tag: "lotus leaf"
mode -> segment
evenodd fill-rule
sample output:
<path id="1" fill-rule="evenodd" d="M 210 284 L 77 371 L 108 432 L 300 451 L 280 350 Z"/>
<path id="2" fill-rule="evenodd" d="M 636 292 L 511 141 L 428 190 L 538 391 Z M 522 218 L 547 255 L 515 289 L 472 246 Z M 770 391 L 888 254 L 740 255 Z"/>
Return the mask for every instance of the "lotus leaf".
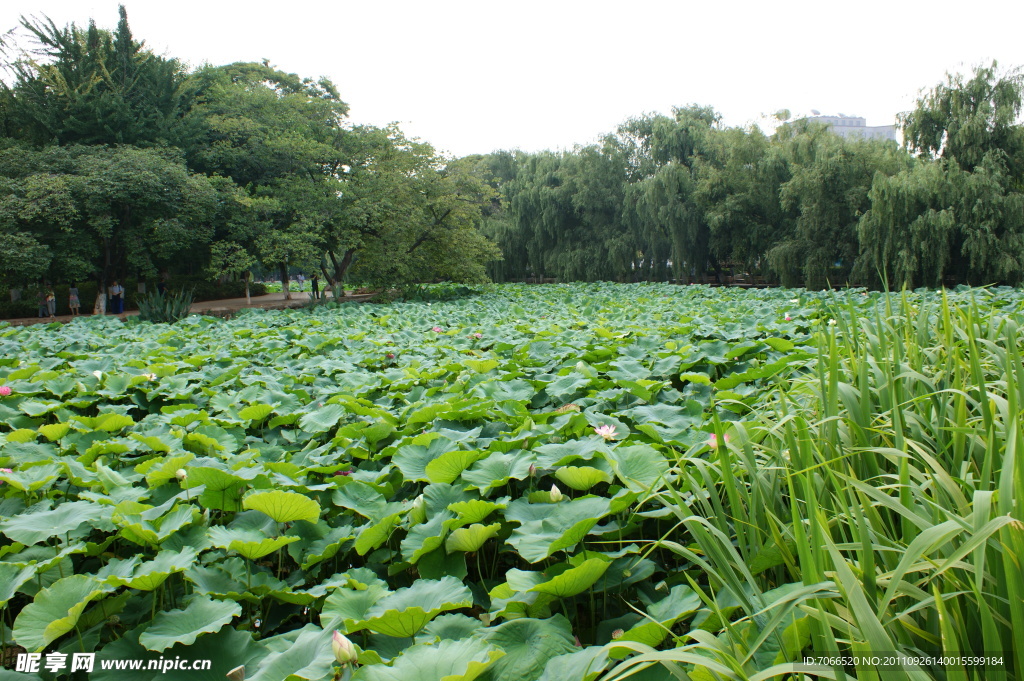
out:
<path id="1" fill-rule="evenodd" d="M 227 601 L 217 601 L 207 598 L 197 597 L 192 599 L 184 609 L 178 610 L 163 611 L 157 614 L 152 623 L 139 637 L 139 643 L 149 650 L 161 652 L 177 644 L 190 645 L 202 634 L 215 632 L 242 613 L 241 605 Z"/>
<path id="2" fill-rule="evenodd" d="M 278 523 L 284 523 L 302 520 L 314 522 L 319 519 L 321 508 L 317 502 L 302 494 L 279 490 L 255 492 L 243 498 L 243 508 L 261 511 Z"/>
<path id="3" fill-rule="evenodd" d="M 406 649 L 390 666 L 380 665 L 363 666 L 353 677 L 353 681 L 472 681 L 477 678 L 505 654 L 501 650 L 478 639 L 467 638 L 459 640 L 443 640 L 438 644 L 430 646 L 419 645 Z"/>
<path id="4" fill-rule="evenodd" d="M 14 623 L 13 634 L 18 644 L 33 652 L 41 650 L 50 643 L 73 629 L 89 603 L 113 591 L 114 587 L 102 583 L 91 575 L 77 574 L 56 581 L 51 586 L 40 591 L 32 602 L 23 608 Z"/>

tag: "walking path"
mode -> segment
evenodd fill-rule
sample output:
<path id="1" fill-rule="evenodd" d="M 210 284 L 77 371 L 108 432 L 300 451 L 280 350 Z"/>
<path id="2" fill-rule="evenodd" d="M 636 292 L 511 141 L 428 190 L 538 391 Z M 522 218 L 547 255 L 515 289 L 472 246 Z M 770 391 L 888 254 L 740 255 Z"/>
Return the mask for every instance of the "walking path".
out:
<path id="1" fill-rule="evenodd" d="M 240 310 L 249 308 L 272 309 L 284 309 L 302 307 L 311 301 L 309 292 L 298 292 L 292 291 L 290 300 L 286 300 L 283 292 L 271 293 L 261 296 L 253 296 L 250 303 L 245 297 L 195 302 L 191 307 L 192 314 L 206 314 L 214 316 L 227 317 Z M 14 326 L 48 323 L 54 320 L 47 317 L 36 317 L 0 320 L 0 324 L 6 322 Z M 341 302 L 362 302 L 371 299 L 375 294 L 364 294 L 354 295 L 350 294 L 341 299 Z M 71 315 L 58 315 L 54 321 L 66 323 L 75 318 Z M 137 310 L 131 310 L 116 316 L 122 319 L 139 314 Z M 91 316 L 91 313 L 84 313 L 80 316 Z M 327 298 L 331 298 L 329 291 Z"/>

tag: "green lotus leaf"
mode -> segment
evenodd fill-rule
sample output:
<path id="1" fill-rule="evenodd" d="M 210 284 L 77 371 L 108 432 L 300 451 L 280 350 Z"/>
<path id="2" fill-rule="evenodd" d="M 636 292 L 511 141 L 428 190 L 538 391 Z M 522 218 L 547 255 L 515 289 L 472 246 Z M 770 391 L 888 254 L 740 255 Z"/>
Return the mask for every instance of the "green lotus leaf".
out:
<path id="1" fill-rule="evenodd" d="M 502 526 L 500 521 L 489 525 L 474 524 L 454 530 L 445 540 L 445 549 L 450 553 L 455 551 L 476 552 L 489 539 L 498 534 Z"/>
<path id="2" fill-rule="evenodd" d="M 430 462 L 444 454 L 455 449 L 457 445 L 448 438 L 437 436 L 426 444 L 414 444 L 401 446 L 392 458 L 392 463 L 399 468 L 406 480 L 413 481 L 431 481 L 426 472 L 426 467 Z"/>
<path id="3" fill-rule="evenodd" d="M 307 523 L 297 522 L 288 533 L 303 537 L 303 541 L 291 544 L 288 549 L 289 555 L 305 570 L 325 560 L 332 558 L 344 544 L 353 538 L 353 528 L 349 526 L 331 527 L 321 523 Z M 304 526 L 312 528 L 316 536 L 304 537 L 298 530 Z"/>
<path id="4" fill-rule="evenodd" d="M 147 435 L 134 432 L 128 434 L 129 437 L 142 443 L 152 451 L 162 453 L 169 453 L 172 448 L 172 444 L 167 441 L 164 437 L 153 435 Z"/>
<path id="5" fill-rule="evenodd" d="M 55 640 L 73 629 L 89 603 L 113 591 L 114 587 L 102 583 L 90 575 L 72 575 L 55 581 L 51 586 L 40 591 L 32 602 L 23 608 L 14 623 L 13 634 L 17 643 L 32 652 L 38 652 Z"/>
<path id="6" fill-rule="evenodd" d="M 331 644 L 333 631 L 329 629 L 321 629 L 312 624 L 308 624 L 296 632 L 285 634 L 281 645 L 273 646 L 274 639 L 266 639 L 263 643 L 273 651 L 260 661 L 255 673 L 251 678 L 246 677 L 246 681 L 298 681 L 302 680 L 317 681 L 331 677 L 331 671 L 335 661 Z"/>
<path id="7" fill-rule="evenodd" d="M 0 523 L 0 531 L 9 538 L 27 545 L 35 544 L 54 536 L 61 536 L 76 529 L 84 523 L 93 523 L 101 519 L 109 520 L 112 514 L 111 507 L 87 501 L 65 502 L 50 510 L 35 510 L 21 513 Z"/>
<path id="8" fill-rule="evenodd" d="M 377 421 L 363 430 L 362 435 L 369 443 L 374 444 L 389 437 L 396 432 L 395 426 L 385 421 Z"/>
<path id="9" fill-rule="evenodd" d="M 314 500 L 302 494 L 280 490 L 255 492 L 243 498 L 243 508 L 257 510 L 264 513 L 278 523 L 284 523 L 302 520 L 314 522 L 319 519 L 321 511 L 320 505 Z"/>
<path id="10" fill-rule="evenodd" d="M 406 649 L 390 666 L 380 664 L 363 666 L 353 677 L 353 681 L 472 681 L 490 668 L 505 655 L 503 651 L 478 639 L 465 638 L 460 640 L 443 640 L 435 645 L 416 645 Z M 515 678 L 511 677 L 493 677 L 498 678 Z"/>
<path id="11" fill-rule="evenodd" d="M 422 556 L 439 548 L 443 545 L 447 532 L 447 523 L 454 517 L 448 510 L 436 514 L 424 523 L 418 524 L 411 528 L 401 543 L 402 556 L 407 562 L 414 563 Z"/>
<path id="12" fill-rule="evenodd" d="M 161 652 L 177 644 L 192 645 L 198 636 L 205 633 L 215 633 L 241 613 L 243 608 L 240 604 L 228 601 L 219 601 L 201 597 L 197 597 L 192 599 L 184 609 L 164 611 L 157 613 L 150 626 L 139 636 L 139 643 L 150 651 Z"/>
<path id="13" fill-rule="evenodd" d="M 620 481 L 631 490 L 638 492 L 646 492 L 657 486 L 664 484 L 664 477 L 670 467 L 669 463 L 663 455 L 648 444 L 615 447 L 609 456 L 610 461 Z"/>
<path id="14" fill-rule="evenodd" d="M 528 618 L 513 619 L 487 631 L 484 640 L 504 651 L 507 654 L 496 662 L 489 672 L 494 679 L 535 679 L 539 677 L 548 661 L 555 657 L 577 651 L 569 622 L 561 614 L 549 619 L 543 620 Z"/>
<path id="15" fill-rule="evenodd" d="M 36 565 L 21 566 L 8 562 L 0 562 L 0 608 L 3 608 L 25 582 L 35 576 L 37 569 Z"/>
<path id="16" fill-rule="evenodd" d="M 332 493 L 332 500 L 335 505 L 353 510 L 357 513 L 369 519 L 374 520 L 381 518 L 384 514 L 387 504 L 381 493 L 374 487 L 366 482 L 358 481 L 349 481 Z"/>
<path id="17" fill-rule="evenodd" d="M 490 372 L 499 367 L 499 361 L 492 359 L 482 360 L 469 359 L 463 360 L 462 364 L 476 373 L 485 374 Z"/>
<path id="18" fill-rule="evenodd" d="M 135 467 L 135 471 L 144 475 L 150 488 L 158 487 L 175 478 L 178 470 L 185 469 L 188 463 L 196 457 L 190 453 L 153 458 Z"/>
<path id="19" fill-rule="evenodd" d="M 349 630 L 354 631 L 365 628 L 388 636 L 403 637 L 413 636 L 418 632 L 435 616 L 445 611 L 472 606 L 472 592 L 456 578 L 448 576 L 438 580 L 419 579 L 412 586 L 400 589 L 381 598 L 366 612 L 365 620 L 354 624 Z"/>
<path id="20" fill-rule="evenodd" d="M 454 482 L 465 469 L 478 460 L 486 456 L 487 452 L 460 450 L 456 450 L 445 453 L 429 462 L 423 470 L 429 482 L 448 484 Z"/>
<path id="21" fill-rule="evenodd" d="M 470 637 L 480 633 L 484 626 L 480 619 L 457 613 L 453 613 L 438 616 L 424 627 L 423 634 L 428 639 L 436 638 L 442 640 L 457 640 Z"/>
<path id="22" fill-rule="evenodd" d="M 286 545 L 299 540 L 299 537 L 284 537 L 268 538 L 258 531 L 249 529 L 229 528 L 217 526 L 209 528 L 209 535 L 213 545 L 219 547 L 234 551 L 251 560 L 257 559 L 267 555 Z"/>
<path id="23" fill-rule="evenodd" d="M 321 623 L 326 629 L 343 628 L 347 634 L 366 628 L 360 625 L 355 629 L 349 629 L 350 625 L 355 626 L 365 620 L 370 609 L 382 598 L 389 593 L 386 585 L 380 579 L 375 579 L 368 584 L 356 583 L 363 588 L 341 588 L 337 589 L 327 597 L 321 611 L 320 618 Z"/>
<path id="24" fill-rule="evenodd" d="M 114 413 L 105 413 L 90 419 L 90 425 L 92 429 L 109 432 L 117 432 L 123 429 L 131 426 L 135 423 L 133 419 L 126 415 Z M 77 420 L 83 420 L 83 417 L 76 417 Z"/>
<path id="25" fill-rule="evenodd" d="M 38 430 L 39 432 L 52 442 L 59 440 L 65 436 L 72 429 L 69 423 L 58 423 L 40 426 Z"/>
<path id="26" fill-rule="evenodd" d="M 401 521 L 402 513 L 394 513 L 374 523 L 369 523 L 357 528 L 358 534 L 354 547 L 359 555 L 366 555 L 369 551 L 377 548 L 389 538 L 396 525 Z"/>
<path id="27" fill-rule="evenodd" d="M 472 499 L 468 501 L 456 502 L 448 505 L 448 509 L 458 514 L 458 521 L 460 525 L 464 525 L 474 523 L 478 523 L 488 517 L 492 512 L 506 508 L 507 504 L 477 499 Z M 449 528 L 454 527 L 450 523 Z"/>
<path id="28" fill-rule="evenodd" d="M 534 449 L 536 456 L 536 467 L 541 468 L 552 468 L 567 465 L 579 459 L 589 460 L 593 458 L 596 453 L 606 451 L 606 444 L 602 439 L 593 437 L 584 438 L 561 443 L 551 443 L 542 445 Z M 622 434 L 623 430 L 620 423 L 617 431 Z"/>
<path id="29" fill-rule="evenodd" d="M 338 422 L 346 413 L 345 408 L 337 404 L 328 404 L 328 405 L 306 414 L 299 419 L 299 427 L 306 432 L 317 434 L 328 431 L 335 426 Z"/>
<path id="30" fill-rule="evenodd" d="M 209 435 L 194 431 L 185 434 L 182 440 L 182 446 L 189 451 L 202 455 L 211 455 L 226 449 L 225 445 L 216 438 Z"/>
<path id="31" fill-rule="evenodd" d="M 274 410 L 274 406 L 266 404 L 253 404 L 238 411 L 239 418 L 245 420 L 259 423 L 266 419 Z"/>
<path id="32" fill-rule="evenodd" d="M 197 554 L 197 550 L 189 546 L 177 551 L 167 550 L 161 551 L 151 560 L 143 562 L 133 569 L 130 576 L 123 576 L 116 574 L 111 574 L 102 581 L 110 586 L 125 586 L 144 591 L 152 591 L 162 585 L 171 574 L 183 571 L 195 562 Z"/>
<path id="33" fill-rule="evenodd" d="M 554 476 L 569 487 L 575 490 L 582 491 L 587 491 L 592 487 L 600 483 L 607 483 L 611 481 L 612 476 L 604 471 L 590 466 L 566 466 L 560 468 L 554 472 Z"/>
<path id="34" fill-rule="evenodd" d="M 21 411 L 31 417 L 39 417 L 57 410 L 64 406 L 63 402 L 56 400 L 43 401 L 30 399 L 22 401 L 18 406 Z"/>
<path id="35" fill-rule="evenodd" d="M 521 453 L 492 453 L 484 459 L 478 461 L 469 469 L 462 473 L 461 478 L 467 484 L 484 492 L 489 489 L 505 486 L 511 479 L 523 480 L 527 478 L 533 461 L 533 455 Z"/>
<path id="36" fill-rule="evenodd" d="M 13 443 L 23 443 L 34 442 L 37 438 L 38 432 L 27 428 L 20 428 L 5 434 L 5 441 Z"/>
<path id="37" fill-rule="evenodd" d="M 563 570 L 546 581 L 533 586 L 527 590 L 550 594 L 563 599 L 581 593 L 589 588 L 598 581 L 608 568 L 611 561 L 603 556 L 599 558 L 593 558 L 583 561 L 580 565 Z M 546 575 L 551 575 L 552 569 L 544 571 Z"/>
<path id="38" fill-rule="evenodd" d="M 532 563 L 543 560 L 558 551 L 570 548 L 582 540 L 602 517 L 612 512 L 611 500 L 599 497 L 586 497 L 557 504 L 529 504 L 521 499 L 511 503 L 505 513 L 506 519 L 520 522 L 521 526 L 514 530 L 508 541 L 512 544 L 523 558 Z"/>
<path id="39" fill-rule="evenodd" d="M 605 647 L 601 646 L 590 646 L 580 650 L 555 656 L 549 659 L 538 681 L 595 681 L 602 673 L 611 660 Z"/>
<path id="40" fill-rule="evenodd" d="M 53 464 L 45 464 L 45 465 L 15 470 L 10 473 L 0 472 L 0 480 L 8 484 L 15 489 L 24 492 L 35 492 L 50 486 L 57 480 L 60 472 L 59 466 Z"/>

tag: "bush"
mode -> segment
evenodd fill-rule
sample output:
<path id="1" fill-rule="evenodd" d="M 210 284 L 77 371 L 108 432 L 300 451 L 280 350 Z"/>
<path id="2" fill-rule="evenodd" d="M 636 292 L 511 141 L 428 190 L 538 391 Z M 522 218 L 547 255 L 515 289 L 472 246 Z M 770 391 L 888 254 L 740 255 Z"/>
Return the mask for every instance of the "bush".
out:
<path id="1" fill-rule="evenodd" d="M 191 291 L 180 291 L 176 293 L 161 294 L 158 290 L 146 295 L 142 296 L 138 301 L 139 317 L 142 321 L 147 321 L 155 323 L 172 323 L 189 316 L 194 297 Z"/>

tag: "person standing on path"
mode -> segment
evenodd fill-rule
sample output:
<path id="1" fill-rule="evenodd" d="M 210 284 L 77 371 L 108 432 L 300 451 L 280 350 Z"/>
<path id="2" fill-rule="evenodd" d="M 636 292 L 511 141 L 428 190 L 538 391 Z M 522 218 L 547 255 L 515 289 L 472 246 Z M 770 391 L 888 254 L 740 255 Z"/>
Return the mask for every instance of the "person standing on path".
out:
<path id="1" fill-rule="evenodd" d="M 115 280 L 110 288 L 111 306 L 112 313 L 119 314 L 123 312 L 123 302 L 124 288 Z"/>
<path id="2" fill-rule="evenodd" d="M 79 310 L 80 306 L 79 292 L 76 284 L 72 283 L 69 289 L 69 308 L 73 316 L 79 316 L 80 314 Z"/>
<path id="3" fill-rule="evenodd" d="M 55 293 L 51 287 L 47 291 L 45 301 L 48 314 L 51 320 L 55 319 L 56 298 Z"/>
<path id="4" fill-rule="evenodd" d="M 48 307 L 47 306 L 46 293 L 44 289 L 40 288 L 37 293 L 38 317 L 41 318 L 47 316 Z"/>

